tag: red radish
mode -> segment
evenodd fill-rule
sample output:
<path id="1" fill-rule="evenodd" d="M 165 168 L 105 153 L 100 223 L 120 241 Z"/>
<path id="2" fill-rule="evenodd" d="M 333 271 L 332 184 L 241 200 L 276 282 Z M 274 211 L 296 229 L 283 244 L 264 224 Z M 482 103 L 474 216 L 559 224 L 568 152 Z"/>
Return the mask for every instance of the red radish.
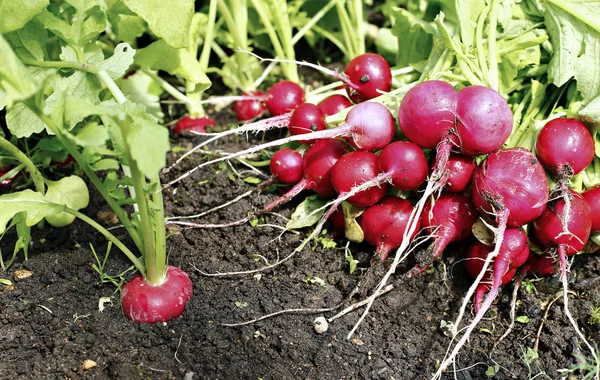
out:
<path id="1" fill-rule="evenodd" d="M 300 105 L 292 112 L 288 126 L 289 131 L 291 135 L 305 134 L 317 131 L 324 130 L 326 127 L 325 116 L 321 109 L 315 105 L 310 103 L 304 103 Z M 307 143 L 307 141 L 299 141 L 302 143 Z"/>
<path id="2" fill-rule="evenodd" d="M 380 171 L 387 174 L 395 188 L 399 190 L 415 190 L 427 179 L 427 160 L 422 150 L 416 145 L 407 141 L 396 141 L 386 146 L 381 152 L 378 159 Z"/>
<path id="3" fill-rule="evenodd" d="M 549 202 L 541 216 L 536 219 L 533 224 L 533 231 L 536 238 L 542 247 L 563 246 L 567 255 L 573 255 L 583 249 L 589 237 L 591 229 L 592 222 L 589 205 L 581 195 L 573 191 L 570 191 L 570 208 L 567 214 L 564 213 L 566 202 L 562 197 Z"/>
<path id="4" fill-rule="evenodd" d="M 364 233 L 364 241 L 376 247 L 376 257 L 379 257 L 382 262 L 386 260 L 391 250 L 399 247 L 403 240 L 403 235 L 408 223 L 413 207 L 409 201 L 395 196 L 388 195 L 382 198 L 379 204 L 369 207 L 363 212 L 358 221 Z M 412 235 L 411 240 L 415 236 L 418 231 L 418 227 Z"/>
<path id="5" fill-rule="evenodd" d="M 327 117 L 338 113 L 352 105 L 351 101 L 346 97 L 342 95 L 338 94 L 333 94 L 320 101 L 317 105 Z"/>
<path id="6" fill-rule="evenodd" d="M 254 99 L 247 100 L 238 100 L 234 102 L 233 110 L 236 114 L 238 121 L 245 121 L 254 119 L 254 118 L 262 116 L 266 110 L 266 108 L 262 101 Z M 242 96 L 256 96 L 263 97 L 266 95 L 264 92 L 257 90 L 242 94 Z"/>
<path id="7" fill-rule="evenodd" d="M 292 111 L 298 106 L 304 102 L 304 90 L 297 84 L 289 80 L 286 80 L 275 83 L 268 91 L 264 101 L 269 111 L 272 116 L 279 116 Z"/>
<path id="8" fill-rule="evenodd" d="M 494 264 L 494 273 L 506 273 L 501 268 L 506 266 L 506 255 L 503 251 L 506 226 L 516 227 L 524 225 L 534 220 L 543 212 L 548 199 L 548 183 L 544 170 L 539 162 L 529 150 L 522 148 L 510 148 L 497 151 L 489 155 L 475 170 L 472 183 L 473 199 L 475 204 L 481 213 L 495 220 L 497 226 L 495 232 L 495 246 L 486 258 L 481 271 L 485 271 L 492 261 L 496 260 Z M 498 288 L 501 281 L 501 275 L 494 276 L 494 283 L 487 297 L 481 302 L 477 313 L 452 351 L 440 366 L 437 372 L 436 377 L 452 362 L 475 328 L 487 311 L 498 294 Z M 481 272 L 465 297 L 466 301 L 475 293 L 480 281 L 485 273 Z M 466 302 L 464 302 L 455 325 L 458 326 L 466 308 Z"/>
<path id="9" fill-rule="evenodd" d="M 185 134 L 191 131 L 198 133 L 206 133 L 206 127 L 212 126 L 216 125 L 215 121 L 205 115 L 204 117 L 195 118 L 189 117 L 185 117 L 179 120 L 176 124 L 173 130 L 174 134 L 178 136 L 178 135 Z"/>
<path id="10" fill-rule="evenodd" d="M 377 177 L 379 171 L 378 162 L 378 157 L 374 153 L 361 151 L 347 153 L 336 162 L 331 171 L 331 182 L 336 191 L 341 195 L 350 192 L 353 188 Z M 387 183 L 382 183 L 378 186 L 373 186 L 347 198 L 347 201 L 359 207 L 368 207 L 378 202 L 383 196 L 387 188 Z"/>
<path id="11" fill-rule="evenodd" d="M 427 202 L 424 207 L 421 217 L 421 226 L 425 232 L 429 233 L 435 237 L 433 248 L 432 261 L 440 257 L 450 242 L 462 240 L 472 235 L 472 226 L 478 220 L 479 216 L 471 197 L 467 194 L 457 194 L 443 192 L 435 202 Z M 427 269 L 429 265 L 421 267 L 415 267 L 409 271 L 409 277 L 412 277 Z"/>
<path id="12" fill-rule="evenodd" d="M 346 117 L 346 122 L 336 128 L 329 129 L 301 135 L 292 136 L 269 142 L 214 159 L 203 163 L 165 185 L 170 186 L 195 172 L 197 170 L 205 166 L 237 157 L 249 154 L 268 148 L 285 144 L 292 141 L 330 139 L 342 137 L 346 137 L 352 145 L 356 147 L 360 150 L 366 150 L 370 151 L 382 149 L 388 145 L 392 140 L 395 134 L 395 124 L 394 119 L 390 111 L 382 104 L 370 102 L 365 102 L 356 105 L 351 109 Z"/>
<path id="13" fill-rule="evenodd" d="M 359 103 L 373 98 L 390 91 L 392 80 L 391 70 L 386 60 L 381 55 L 370 53 L 366 53 L 358 56 L 350 61 L 344 70 L 344 74 L 347 76 L 350 83 L 345 83 L 346 90 L 351 100 L 355 103 Z"/>
<path id="14" fill-rule="evenodd" d="M 590 214 L 592 222 L 591 232 L 596 232 L 600 231 L 600 185 L 592 188 L 585 191 L 581 194 L 587 203 L 590 209 Z"/>
<path id="15" fill-rule="evenodd" d="M 274 178 L 286 184 L 294 184 L 301 180 L 303 173 L 303 158 L 300 153 L 290 148 L 284 148 L 276 152 L 272 157 L 270 163 L 270 170 Z"/>
<path id="16" fill-rule="evenodd" d="M 445 190 L 456 193 L 461 193 L 467 190 L 467 188 L 471 185 L 472 175 L 476 165 L 473 157 L 454 153 L 451 153 L 448 159 L 448 167 L 447 165 L 448 175 L 447 182 L 444 188 Z M 432 171 L 436 168 L 432 164 L 431 171 Z"/>
<path id="17" fill-rule="evenodd" d="M 284 204 L 303 191 L 309 189 L 326 198 L 331 197 L 335 195 L 335 190 L 331 182 L 331 171 L 336 162 L 348 151 L 348 145 L 339 140 L 326 139 L 318 141 L 309 147 L 305 153 L 303 159 L 303 169 L 304 177 L 294 186 L 283 195 L 270 203 L 260 211 L 239 220 L 233 222 L 220 224 L 201 224 L 173 221 L 170 223 L 202 228 L 223 228 L 241 225 L 251 220 L 258 215 L 268 212 L 282 204 Z"/>
<path id="18" fill-rule="evenodd" d="M 529 248 L 527 244 L 527 236 L 523 230 L 516 228 L 509 228 L 505 230 L 502 244 L 500 248 L 500 252 L 496 258 L 492 259 L 493 265 L 493 271 L 487 270 L 478 286 L 477 293 L 474 302 L 477 313 L 486 289 L 489 289 L 491 293 L 497 294 L 499 286 L 507 284 L 513 278 L 517 268 L 521 266 L 526 262 L 529 255 Z M 468 252 L 467 269 L 469 273 L 473 278 L 477 278 L 482 270 L 487 257 L 492 252 L 493 248 L 485 245 L 480 242 L 476 242 Z"/>
<path id="19" fill-rule="evenodd" d="M 527 263 L 529 272 L 533 273 L 535 275 L 542 277 L 553 276 L 556 272 L 556 263 L 558 262 L 558 258 L 556 254 L 552 249 L 549 249 L 544 251 L 541 255 L 535 254 L 530 254 Z"/>
<path id="20" fill-rule="evenodd" d="M 545 168 L 555 173 L 559 173 L 565 170 L 565 166 L 569 166 L 573 175 L 578 173 L 589 165 L 593 160 L 595 156 L 594 145 L 594 139 L 585 124 L 581 120 L 570 118 L 558 118 L 547 122 L 541 130 L 536 141 L 536 155 Z"/>
<path id="21" fill-rule="evenodd" d="M 187 274 L 177 267 L 168 266 L 165 279 L 162 284 L 155 286 L 148 284 L 141 275 L 137 275 L 130 281 L 123 286 L 121 294 L 121 300 L 122 308 L 127 318 L 137 323 L 147 323 L 151 324 L 168 321 L 181 315 L 185 309 L 186 304 L 193 294 L 193 285 Z"/>
<path id="22" fill-rule="evenodd" d="M 338 207 L 331 215 L 329 218 L 330 223 L 332 228 L 332 232 L 334 236 L 343 236 L 345 229 L 345 217 L 344 212 L 342 207 Z"/>
<path id="23" fill-rule="evenodd" d="M 15 178 L 16 177 L 11 177 L 13 178 L 7 178 L 3 179 L 0 183 L 0 187 L 10 188 L 12 185 Z M 0 177 L 1 177 L 7 174 L 12 168 L 7 168 L 3 169 L 0 169 Z"/>

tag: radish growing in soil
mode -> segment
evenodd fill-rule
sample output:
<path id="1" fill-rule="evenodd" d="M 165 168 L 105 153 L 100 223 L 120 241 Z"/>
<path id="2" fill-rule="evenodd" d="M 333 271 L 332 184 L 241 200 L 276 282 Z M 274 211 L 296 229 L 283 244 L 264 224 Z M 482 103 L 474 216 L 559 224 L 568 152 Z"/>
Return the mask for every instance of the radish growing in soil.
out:
<path id="1" fill-rule="evenodd" d="M 431 248 L 432 262 L 440 257 L 450 242 L 459 241 L 464 239 L 472 235 L 472 226 L 479 219 L 479 214 L 469 194 L 457 194 L 444 192 L 435 201 L 427 202 L 424 207 L 420 222 L 424 231 L 434 236 L 434 242 Z M 422 272 L 428 268 L 430 264 L 421 267 L 417 266 L 409 271 L 408 276 L 412 277 Z"/>
<path id="2" fill-rule="evenodd" d="M 370 152 L 356 151 L 345 154 L 336 162 L 331 171 L 331 182 L 335 190 L 341 195 L 350 192 L 355 186 L 360 185 L 376 177 L 379 173 L 378 156 Z M 378 202 L 385 194 L 387 187 L 387 183 L 382 183 L 377 186 L 370 187 L 345 199 L 350 203 L 360 207 L 368 207 Z"/>
<path id="3" fill-rule="evenodd" d="M 471 185 L 472 175 L 476 166 L 474 158 L 469 156 L 453 153 L 451 153 L 448 159 L 447 169 L 448 171 L 448 177 L 444 189 L 450 192 L 457 193 L 461 193 L 467 190 L 470 185 Z M 435 160 L 434 159 L 430 169 L 432 173 L 435 168 L 434 166 Z"/>
<path id="4" fill-rule="evenodd" d="M 214 120 L 207 116 L 199 117 L 192 117 L 188 116 L 179 120 L 176 124 L 173 130 L 174 134 L 178 136 L 182 134 L 190 134 L 190 132 L 194 132 L 197 134 L 202 134 L 206 133 L 206 127 L 217 126 Z"/>
<path id="5" fill-rule="evenodd" d="M 494 248 L 484 261 L 482 270 L 469 290 L 465 298 L 455 325 L 458 327 L 464 313 L 466 305 L 478 286 L 492 260 L 504 260 L 501 249 L 507 226 L 512 227 L 519 227 L 533 221 L 544 211 L 548 198 L 548 184 L 544 169 L 532 153 L 524 148 L 501 149 L 491 154 L 476 167 L 473 177 L 472 187 L 474 203 L 482 215 L 493 220 L 496 225 L 494 230 L 495 242 Z M 435 376 L 439 377 L 442 371 L 453 361 L 460 349 L 466 342 L 471 333 L 487 311 L 498 294 L 498 290 L 494 285 L 481 305 L 479 310 L 448 357 L 439 368 Z"/>
<path id="6" fill-rule="evenodd" d="M 326 116 L 330 116 L 336 114 L 349 107 L 352 106 L 352 102 L 346 97 L 342 95 L 338 94 L 333 94 L 320 101 L 317 105 Z"/>
<path id="7" fill-rule="evenodd" d="M 589 238 L 592 225 L 592 220 L 589 206 L 583 197 L 574 191 L 568 190 L 564 195 L 549 202 L 544 211 L 533 223 L 533 232 L 542 247 L 549 249 L 556 248 L 558 257 L 561 281 L 563 286 L 563 298 L 565 315 L 592 354 L 595 360 L 599 360 L 595 350 L 580 331 L 569 310 L 568 301 L 567 256 L 574 255 L 583 248 Z M 567 202 L 564 197 L 568 197 Z"/>
<path id="8" fill-rule="evenodd" d="M 292 113 L 289 121 L 288 128 L 290 135 L 295 136 L 293 135 L 305 134 L 322 130 L 326 128 L 325 114 L 323 112 L 318 106 L 310 103 L 303 103 L 296 108 Z M 308 140 L 309 141 L 299 141 L 302 143 L 309 143 L 312 141 Z"/>
<path id="9" fill-rule="evenodd" d="M 364 241 L 376 247 L 375 257 L 379 257 L 380 261 L 385 261 L 392 249 L 398 248 L 404 239 L 404 232 L 406 228 L 411 214 L 413 210 L 413 205 L 407 200 L 394 196 L 389 195 L 382 198 L 379 203 L 368 208 L 359 217 L 358 222 L 364 233 Z M 418 227 L 409 238 L 414 238 L 418 232 Z"/>
<path id="10" fill-rule="evenodd" d="M 272 157 L 270 161 L 270 170 L 274 179 L 287 184 L 295 184 L 300 181 L 303 175 L 303 156 L 297 151 L 290 148 L 284 148 L 276 152 Z"/>
<path id="11" fill-rule="evenodd" d="M 234 103 L 233 109 L 237 117 L 237 121 L 244 121 L 251 120 L 258 117 L 262 116 L 266 110 L 266 107 L 262 101 L 257 99 L 250 99 L 246 100 L 236 100 Z M 242 94 L 242 97 L 246 96 L 250 96 L 265 97 L 265 93 L 259 90 L 255 90 L 247 93 Z"/>
<path id="12" fill-rule="evenodd" d="M 268 148 L 285 144 L 292 141 L 311 141 L 323 139 L 329 139 L 345 137 L 353 146 L 360 150 L 372 151 L 381 149 L 387 146 L 392 140 L 395 134 L 395 124 L 394 119 L 390 111 L 384 106 L 378 103 L 369 102 L 365 102 L 357 105 L 351 109 L 346 117 L 345 122 L 336 128 L 329 129 L 305 134 L 288 137 L 265 143 L 218 158 L 202 163 L 181 176 L 170 182 L 165 186 L 170 186 L 190 175 L 197 170 L 205 166 L 252 153 Z"/>

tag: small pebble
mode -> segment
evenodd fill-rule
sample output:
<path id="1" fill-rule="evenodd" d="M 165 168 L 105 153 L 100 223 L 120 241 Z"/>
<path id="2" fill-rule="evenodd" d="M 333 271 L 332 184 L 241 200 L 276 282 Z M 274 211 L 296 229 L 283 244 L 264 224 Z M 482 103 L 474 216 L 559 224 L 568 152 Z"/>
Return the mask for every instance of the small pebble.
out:
<path id="1" fill-rule="evenodd" d="M 14 274 L 14 280 L 16 281 L 20 281 L 25 279 L 31 277 L 33 273 L 31 271 L 23 269 L 19 270 L 16 270 Z"/>
<path id="2" fill-rule="evenodd" d="M 87 359 L 83 362 L 82 366 L 83 370 L 87 371 L 97 366 L 97 364 L 96 362 L 92 360 Z"/>
<path id="3" fill-rule="evenodd" d="M 319 334 L 322 334 L 328 330 L 328 322 L 326 318 L 321 316 L 322 317 L 317 317 L 313 322 L 314 327 L 315 331 Z"/>

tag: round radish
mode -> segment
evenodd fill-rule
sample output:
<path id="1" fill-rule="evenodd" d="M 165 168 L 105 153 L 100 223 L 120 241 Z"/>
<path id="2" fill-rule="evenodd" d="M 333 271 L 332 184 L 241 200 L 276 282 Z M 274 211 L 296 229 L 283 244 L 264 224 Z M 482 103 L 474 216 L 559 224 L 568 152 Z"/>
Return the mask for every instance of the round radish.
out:
<path id="1" fill-rule="evenodd" d="M 373 98 L 390 91 L 391 87 L 392 77 L 389 65 L 383 57 L 377 54 L 370 53 L 366 53 L 358 56 L 350 61 L 343 72 L 348 78 L 351 83 L 350 85 L 346 84 L 346 90 L 351 100 L 355 103 L 359 103 Z"/>
<path id="2" fill-rule="evenodd" d="M 121 302 L 122 308 L 127 318 L 138 323 L 147 323 L 151 324 L 168 321 L 181 315 L 185 309 L 186 304 L 193 294 L 193 285 L 187 274 L 177 267 L 168 266 L 163 283 L 156 285 L 152 285 L 146 282 L 141 275 L 137 275 L 130 281 L 123 286 L 121 294 Z"/>
<path id="3" fill-rule="evenodd" d="M 288 128 L 291 135 L 305 134 L 325 129 L 326 127 L 325 116 L 321 109 L 315 105 L 310 103 L 303 103 L 296 108 L 292 113 L 289 123 Z M 307 143 L 307 141 L 299 141 L 302 143 Z"/>
<path id="4" fill-rule="evenodd" d="M 301 180 L 303 175 L 303 158 L 300 153 L 290 148 L 284 148 L 276 152 L 272 157 L 270 161 L 270 170 L 274 177 L 280 181 L 287 184 L 294 184 Z"/>
<path id="5" fill-rule="evenodd" d="M 403 235 L 408 223 L 409 218 L 413 208 L 412 204 L 408 200 L 389 195 L 382 198 L 379 204 L 374 205 L 368 208 L 363 212 L 358 221 L 364 233 L 364 241 L 376 247 L 376 255 L 384 262 L 391 250 L 400 246 L 403 240 Z M 411 237 L 411 240 L 415 236 L 418 231 L 418 227 Z"/>
<path id="6" fill-rule="evenodd" d="M 331 182 L 336 191 L 341 194 L 351 191 L 353 187 L 364 183 L 377 177 L 379 171 L 378 162 L 378 157 L 374 153 L 361 151 L 347 153 L 338 160 L 331 170 Z M 383 196 L 387 188 L 387 184 L 383 183 L 378 186 L 372 186 L 348 198 L 347 201 L 359 207 L 368 207 L 378 202 Z"/>
<path id="7" fill-rule="evenodd" d="M 338 94 L 333 94 L 320 101 L 317 105 L 322 111 L 326 116 L 334 115 L 340 112 L 344 109 L 352 106 L 351 101 L 346 97 L 342 95 Z"/>
<path id="8" fill-rule="evenodd" d="M 398 141 L 388 144 L 381 152 L 378 160 L 380 172 L 389 173 L 392 184 L 396 189 L 403 190 L 415 190 L 427 179 L 427 160 L 422 150 L 416 144 L 406 141 Z"/>
<path id="9" fill-rule="evenodd" d="M 238 100 L 234 102 L 233 110 L 236 114 L 238 121 L 244 121 L 251 120 L 264 114 L 266 108 L 263 102 L 259 100 Z M 242 96 L 263 96 L 267 95 L 264 92 L 257 90 L 242 94 Z"/>
<path id="10" fill-rule="evenodd" d="M 529 272 L 541 277 L 545 277 L 554 275 L 557 271 L 557 264 L 558 260 L 556 253 L 551 249 L 549 249 L 544 251 L 541 255 L 535 254 L 530 254 L 527 261 Z"/>
<path id="11" fill-rule="evenodd" d="M 570 166 L 573 175 L 578 173 L 589 165 L 595 157 L 594 140 L 586 125 L 581 120 L 570 118 L 557 118 L 546 123 L 538 135 L 536 142 L 536 155 L 545 168 L 555 173 L 559 173 L 564 170 L 566 165 Z"/>
<path id="12" fill-rule="evenodd" d="M 278 116 L 294 110 L 298 106 L 304 102 L 304 90 L 297 84 L 289 80 L 285 80 L 276 83 L 271 87 L 267 93 L 265 101 L 264 101 L 269 111 L 272 116 Z"/>
<path id="13" fill-rule="evenodd" d="M 543 247 L 564 246 L 566 255 L 573 255 L 582 250 L 586 244 L 590 234 L 592 223 L 589 206 L 583 197 L 574 191 L 570 191 L 568 212 L 565 213 L 566 202 L 562 197 L 548 203 L 541 216 L 536 219 L 533 224 L 533 231 L 536 238 Z"/>
<path id="14" fill-rule="evenodd" d="M 476 165 L 473 157 L 460 154 L 451 153 L 449 157 L 447 166 L 448 174 L 447 182 L 444 188 L 445 190 L 456 193 L 463 193 L 471 184 L 472 176 Z M 431 169 L 431 173 L 435 168 L 432 164 Z"/>
<path id="15" fill-rule="evenodd" d="M 203 117 L 195 118 L 189 117 L 185 117 L 179 120 L 176 124 L 173 130 L 174 134 L 177 135 L 186 134 L 191 131 L 199 133 L 206 133 L 206 127 L 212 126 L 216 125 L 215 121 L 209 117 L 205 116 Z"/>

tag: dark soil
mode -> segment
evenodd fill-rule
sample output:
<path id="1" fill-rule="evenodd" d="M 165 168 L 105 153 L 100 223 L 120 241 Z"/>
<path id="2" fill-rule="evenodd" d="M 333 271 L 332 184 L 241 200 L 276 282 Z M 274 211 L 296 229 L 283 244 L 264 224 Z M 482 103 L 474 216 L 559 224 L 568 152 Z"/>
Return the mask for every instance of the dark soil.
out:
<path id="1" fill-rule="evenodd" d="M 29 260 L 15 264 L 0 277 L 12 279 L 16 270 L 28 269 L 33 276 L 14 283 L 14 289 L 0 285 L 0 379 L 46 379 L 69 378 L 130 379 L 430 379 L 452 340 L 440 328 L 441 321 L 453 321 L 470 283 L 460 259 L 460 245 L 429 273 L 405 282 L 396 277 L 394 290 L 378 299 L 352 340 L 345 339 L 364 309 L 360 309 L 330 323 L 329 330 L 319 336 L 312 327 L 316 316 L 331 317 L 344 307 L 367 297 L 386 268 L 367 270 L 373 248 L 358 243 L 349 246 L 360 267 L 352 276 L 344 256 L 344 239 L 336 238 L 337 248 L 324 249 L 318 241 L 270 271 L 222 277 L 203 276 L 199 271 L 218 273 L 259 269 L 265 264 L 261 256 L 271 264 L 288 255 L 307 234 L 293 234 L 271 226 L 245 226 L 223 230 L 174 230 L 169 240 L 170 262 L 188 272 L 194 283 L 194 295 L 181 318 L 159 325 L 135 325 L 125 318 L 119 306 L 119 296 L 113 283 L 102 283 L 92 266 L 95 262 L 90 243 L 102 258 L 108 244 L 100 235 L 80 221 L 65 229 L 35 229 Z M 481 379 L 494 370 L 496 378 L 525 379 L 544 373 L 553 380 L 569 374 L 564 371 L 577 363 L 574 353 L 590 354 L 575 338 L 576 334 L 565 318 L 561 299 L 552 305 L 540 336 L 539 359 L 528 365 L 522 353 L 533 345 L 548 302 L 555 298 L 559 282 L 545 279 L 535 282 L 536 293 L 520 289 L 517 316 L 528 316 L 528 323 L 517 323 L 511 334 L 493 350 L 494 343 L 507 330 L 512 286 L 504 287 L 502 296 L 457 358 L 456 373 L 450 370 L 444 378 Z M 210 209 L 252 189 L 226 165 L 199 171 L 166 192 L 167 215 L 189 215 Z M 597 345 L 600 341 L 599 325 L 589 324 L 591 311 L 600 306 L 600 292 L 598 283 L 586 290 L 585 282 L 600 275 L 600 257 L 592 255 L 576 256 L 572 270 L 575 279 L 569 307 L 584 331 Z M 255 194 L 201 219 L 204 223 L 234 220 L 267 203 L 275 194 Z M 342 304 L 336 311 L 317 313 L 288 313 L 240 327 L 225 327 L 220 324 L 241 322 L 286 309 L 332 307 Z M 131 266 L 121 253 L 113 249 L 104 272 L 114 277 Z M 15 236 L 8 234 L 2 242 L 3 253 L 11 252 Z M 92 216 L 106 209 L 98 199 L 85 212 Z M 195 157 L 165 179 L 171 179 L 200 160 Z M 265 224 L 285 225 L 281 216 L 265 216 Z M 278 211 L 288 218 L 297 201 Z M 87 358 L 98 365 L 86 371 L 81 366 Z M 98 311 L 101 297 L 111 297 L 104 310 Z M 115 229 L 114 233 L 126 240 L 123 230 Z M 406 272 L 410 262 L 398 272 Z"/>

